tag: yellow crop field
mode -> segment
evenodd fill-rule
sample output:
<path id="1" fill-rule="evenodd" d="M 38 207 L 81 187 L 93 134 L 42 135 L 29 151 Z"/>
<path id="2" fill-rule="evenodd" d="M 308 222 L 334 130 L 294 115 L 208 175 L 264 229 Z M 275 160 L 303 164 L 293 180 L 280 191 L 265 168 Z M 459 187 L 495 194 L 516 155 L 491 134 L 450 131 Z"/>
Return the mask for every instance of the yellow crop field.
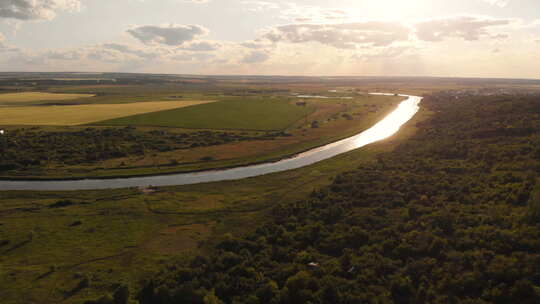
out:
<path id="1" fill-rule="evenodd" d="M 146 102 L 119 104 L 102 104 L 80 105 L 58 106 L 39 106 L 17 107 L 0 107 L 0 125 L 54 125 L 69 126 L 86 124 L 116 118 L 133 115 L 191 106 L 213 102 L 215 101 L 161 101 L 156 102 Z"/>
<path id="2" fill-rule="evenodd" d="M 32 92 L 22 92 L 20 93 L 10 93 L 0 94 L 0 103 L 13 103 L 26 102 L 56 100 L 71 100 L 88 97 L 92 97 L 95 95 L 89 94 L 62 94 L 54 93 Z"/>

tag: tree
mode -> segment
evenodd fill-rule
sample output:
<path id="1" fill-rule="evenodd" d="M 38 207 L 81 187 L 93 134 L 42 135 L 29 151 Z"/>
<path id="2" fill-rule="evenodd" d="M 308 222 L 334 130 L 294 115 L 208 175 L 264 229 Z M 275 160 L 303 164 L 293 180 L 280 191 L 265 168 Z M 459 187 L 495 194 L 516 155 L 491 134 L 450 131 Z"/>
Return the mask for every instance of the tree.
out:
<path id="1" fill-rule="evenodd" d="M 256 291 L 256 294 L 261 304 L 262 303 L 278 303 L 279 299 L 279 289 L 277 283 L 273 281 L 269 281 L 261 287 Z"/>
<path id="2" fill-rule="evenodd" d="M 203 299 L 204 304 L 224 304 L 224 302 L 219 299 L 215 294 L 215 290 L 213 289 L 205 295 Z"/>

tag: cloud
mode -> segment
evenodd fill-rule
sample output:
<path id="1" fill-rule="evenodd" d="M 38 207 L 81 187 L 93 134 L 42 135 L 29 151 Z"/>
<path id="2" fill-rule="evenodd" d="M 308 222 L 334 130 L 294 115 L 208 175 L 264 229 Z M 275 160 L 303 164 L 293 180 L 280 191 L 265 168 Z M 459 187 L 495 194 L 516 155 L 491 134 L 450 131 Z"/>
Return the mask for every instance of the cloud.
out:
<path id="1" fill-rule="evenodd" d="M 113 43 L 108 43 L 100 45 L 103 49 L 114 50 L 126 54 L 131 54 L 143 59 L 150 59 L 154 58 L 158 56 L 158 54 L 133 47 L 128 45 Z"/>
<path id="2" fill-rule="evenodd" d="M 47 58 L 47 59 L 56 60 L 68 61 L 71 60 L 79 60 L 84 58 L 85 54 L 80 50 L 53 50 L 48 52 L 43 56 Z"/>
<path id="3" fill-rule="evenodd" d="M 203 61 L 207 61 L 214 58 L 215 56 L 216 55 L 205 53 L 197 53 L 188 52 L 184 53 L 180 53 L 169 58 L 172 60 L 177 61 L 199 61 L 199 62 Z"/>
<path id="4" fill-rule="evenodd" d="M 162 56 L 166 56 L 168 52 L 161 49 L 143 49 L 128 45 L 115 43 L 107 43 L 82 47 L 73 49 L 55 50 L 46 51 L 41 53 L 33 54 L 26 54 L 26 57 L 41 58 L 40 62 L 48 62 L 52 60 L 59 61 L 83 61 L 87 60 L 108 62 L 115 63 L 141 61 L 146 61 L 158 58 Z"/>
<path id="5" fill-rule="evenodd" d="M 483 38 L 506 38 L 506 35 L 501 33 L 497 34 L 490 32 L 493 27 L 509 26 L 514 20 L 509 19 L 496 19 L 487 17 L 469 16 L 457 16 L 447 18 L 435 19 L 419 22 L 414 25 L 416 29 L 416 34 L 419 40 L 434 42 L 438 42 L 448 38 L 461 38 L 468 41 L 474 41 Z"/>
<path id="6" fill-rule="evenodd" d="M 257 39 L 253 40 L 247 41 L 240 43 L 240 46 L 251 49 L 264 49 L 272 47 L 273 45 L 269 40 L 265 39 Z"/>
<path id="7" fill-rule="evenodd" d="M 179 48 L 183 50 L 196 51 L 213 51 L 217 50 L 222 46 L 220 43 L 211 41 L 194 41 L 187 44 Z"/>
<path id="8" fill-rule="evenodd" d="M 256 63 L 260 63 L 265 61 L 269 59 L 271 57 L 270 56 L 267 52 L 263 51 L 252 51 L 252 52 L 245 56 L 241 61 L 243 63 L 251 64 Z"/>
<path id="9" fill-rule="evenodd" d="M 9 18 L 23 20 L 50 20 L 56 17 L 56 11 L 62 10 L 69 11 L 78 11 L 81 7 L 81 0 L 0 0 L 0 18 Z"/>
<path id="10" fill-rule="evenodd" d="M 397 22 L 370 21 L 365 22 L 326 24 L 293 24 L 278 26 L 271 29 L 266 32 L 263 37 L 275 43 L 280 42 L 298 43 L 317 42 L 337 48 L 342 49 L 354 49 L 360 46 L 388 46 L 395 42 L 408 40 L 411 30 L 406 26 Z"/>
<path id="11" fill-rule="evenodd" d="M 167 26 L 154 26 L 150 25 L 137 27 L 127 30 L 129 34 L 143 43 L 149 45 L 157 45 L 180 46 L 199 37 L 207 35 L 209 31 L 204 27 L 197 25 L 176 25 L 172 24 Z"/>

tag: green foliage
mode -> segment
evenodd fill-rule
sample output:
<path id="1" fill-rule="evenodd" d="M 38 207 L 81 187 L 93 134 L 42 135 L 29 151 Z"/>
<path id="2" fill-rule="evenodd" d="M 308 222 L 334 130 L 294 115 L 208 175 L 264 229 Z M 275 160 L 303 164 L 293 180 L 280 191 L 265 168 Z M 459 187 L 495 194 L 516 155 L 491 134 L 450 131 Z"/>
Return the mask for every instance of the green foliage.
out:
<path id="1" fill-rule="evenodd" d="M 223 302 L 215 295 L 215 291 L 213 290 L 204 296 L 203 300 L 204 304 L 223 304 Z"/>
<path id="2" fill-rule="evenodd" d="M 28 129 L 17 129 L 10 132 L 5 144 L 0 144 L 0 172 L 11 171 L 17 171 L 22 172 L 35 169 L 43 169 L 53 165 L 65 165 L 98 164 L 103 161 L 111 159 L 134 156 L 142 156 L 147 154 L 218 145 L 234 142 L 262 139 L 271 140 L 284 134 L 280 132 L 267 132 L 255 134 L 228 132 L 199 131 L 193 132 L 180 132 L 160 130 L 144 131 L 133 127 L 115 128 L 82 128 L 77 131 L 48 131 L 35 127 Z M 175 159 L 170 165 L 178 164 Z"/>

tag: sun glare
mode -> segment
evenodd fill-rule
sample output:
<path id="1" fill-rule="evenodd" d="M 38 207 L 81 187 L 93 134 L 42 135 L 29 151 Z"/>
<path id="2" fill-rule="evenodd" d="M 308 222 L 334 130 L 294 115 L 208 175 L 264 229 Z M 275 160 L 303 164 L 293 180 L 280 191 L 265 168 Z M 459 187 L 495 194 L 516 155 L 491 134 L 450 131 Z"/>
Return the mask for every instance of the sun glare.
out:
<path id="1" fill-rule="evenodd" d="M 355 1 L 352 5 L 352 9 L 350 13 L 353 18 L 362 19 L 392 20 L 400 20 L 414 17 L 423 9 L 424 0 L 412 0 L 408 1 L 400 0 L 368 0 L 366 1 Z"/>

